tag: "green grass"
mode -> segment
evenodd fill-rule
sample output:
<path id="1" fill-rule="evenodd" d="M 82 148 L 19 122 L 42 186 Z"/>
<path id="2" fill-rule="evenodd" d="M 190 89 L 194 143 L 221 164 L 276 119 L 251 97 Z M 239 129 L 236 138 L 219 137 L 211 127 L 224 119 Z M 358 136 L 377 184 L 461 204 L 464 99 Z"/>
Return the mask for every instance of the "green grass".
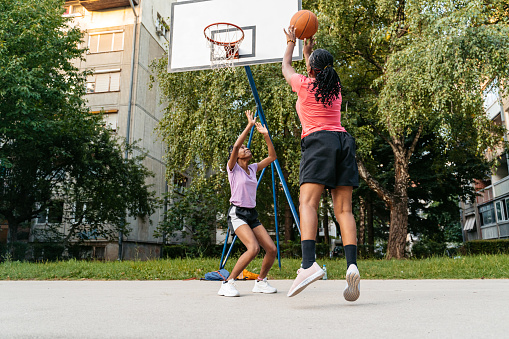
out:
<path id="1" fill-rule="evenodd" d="M 175 259 L 144 261 L 104 262 L 71 260 L 67 261 L 37 263 L 15 262 L 5 262 L 0 264 L 0 280 L 80 280 L 84 279 L 101 280 L 177 280 L 203 277 L 208 271 L 218 270 L 219 258 L 198 258 L 196 259 Z M 479 255 L 477 256 L 466 256 L 455 259 L 444 257 L 437 257 L 419 260 L 358 260 L 362 279 L 482 279 L 509 278 L 509 255 Z M 293 279 L 300 264 L 300 259 L 282 259 L 282 270 L 278 269 L 277 261 L 269 273 L 269 279 Z M 317 260 L 320 265 L 327 264 L 328 279 L 344 279 L 346 264 L 345 260 Z M 251 272 L 258 273 L 261 266 L 262 258 L 256 258 L 247 268 Z M 230 271 L 235 263 L 236 258 L 230 258 L 225 268 Z"/>

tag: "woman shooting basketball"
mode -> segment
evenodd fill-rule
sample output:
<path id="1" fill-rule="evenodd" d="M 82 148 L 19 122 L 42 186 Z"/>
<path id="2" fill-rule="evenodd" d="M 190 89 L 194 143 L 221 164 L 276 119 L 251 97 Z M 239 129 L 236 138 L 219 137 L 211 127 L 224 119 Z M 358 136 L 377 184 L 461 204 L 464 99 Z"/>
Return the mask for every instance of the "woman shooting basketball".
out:
<path id="1" fill-rule="evenodd" d="M 248 120 L 248 124 L 233 146 L 230 147 L 230 155 L 227 165 L 227 169 L 231 190 L 230 207 L 228 211 L 228 225 L 246 247 L 247 251 L 241 255 L 234 267 L 228 279 L 222 283 L 218 294 L 224 296 L 240 296 L 235 286 L 234 280 L 258 254 L 261 246 L 265 250 L 265 254 L 258 278 L 252 291 L 260 293 L 274 293 L 278 291 L 268 283 L 266 276 L 273 264 L 277 253 L 274 243 L 263 226 L 258 219 L 256 208 L 256 191 L 257 185 L 256 172 L 261 170 L 276 160 L 277 156 L 266 127 L 253 119 L 253 114 L 248 109 L 245 113 Z M 258 163 L 250 164 L 252 157 L 251 151 L 243 144 L 249 132 L 253 126 L 263 135 L 268 148 L 269 156 Z"/>
<path id="2" fill-rule="evenodd" d="M 287 45 L 282 64 L 282 72 L 286 80 L 298 97 L 296 108 L 302 126 L 301 143 L 300 184 L 300 216 L 302 259 L 302 268 L 298 270 L 296 278 L 288 293 L 289 297 L 295 296 L 310 284 L 323 276 L 324 272 L 315 261 L 315 244 L 318 220 L 317 211 L 321 195 L 325 187 L 331 190 L 335 215 L 340 225 L 342 239 L 347 261 L 347 285 L 343 293 L 346 300 L 355 301 L 360 295 L 360 277 L 356 261 L 357 241 L 355 220 L 352 211 L 352 196 L 353 188 L 358 186 L 358 172 L 355 156 L 355 140 L 341 125 L 341 86 L 339 77 L 333 67 L 333 56 L 323 48 L 312 51 L 315 43 L 313 37 L 304 40 L 304 54 L 308 76 L 297 74 L 292 65 L 292 56 L 296 41 L 295 26 L 289 26 L 288 31 L 284 30 L 287 40 Z"/>

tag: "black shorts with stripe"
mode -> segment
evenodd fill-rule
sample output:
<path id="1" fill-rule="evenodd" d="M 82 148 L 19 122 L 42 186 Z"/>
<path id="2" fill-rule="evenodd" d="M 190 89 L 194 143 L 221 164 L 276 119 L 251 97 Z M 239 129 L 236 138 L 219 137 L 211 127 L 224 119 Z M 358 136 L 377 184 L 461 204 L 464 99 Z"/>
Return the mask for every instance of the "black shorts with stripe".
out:
<path id="1" fill-rule="evenodd" d="M 349 186 L 358 187 L 359 183 L 359 178 L 358 169 L 355 157 L 356 146 L 354 138 L 348 132 L 324 131 L 317 131 L 301 139 L 301 154 L 300 173 L 299 177 L 301 186 L 304 183 L 316 183 L 325 185 L 325 188 L 333 189 L 339 186 Z"/>
<path id="2" fill-rule="evenodd" d="M 231 205 L 228 211 L 227 222 L 231 232 L 234 233 L 237 228 L 242 225 L 246 224 L 252 229 L 262 224 L 258 219 L 258 214 L 255 208 L 249 208 L 239 207 L 232 204 Z"/>

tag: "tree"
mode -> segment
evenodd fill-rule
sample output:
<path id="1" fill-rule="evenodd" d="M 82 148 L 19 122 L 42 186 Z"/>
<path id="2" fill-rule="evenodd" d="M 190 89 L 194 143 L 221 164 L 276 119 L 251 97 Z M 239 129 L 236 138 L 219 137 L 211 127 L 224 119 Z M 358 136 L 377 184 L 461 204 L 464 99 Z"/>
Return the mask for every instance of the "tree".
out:
<path id="1" fill-rule="evenodd" d="M 213 242 L 214 238 L 213 236 L 217 222 L 224 222 L 227 220 L 221 220 L 221 215 L 225 216 L 226 207 L 221 195 L 217 193 L 212 180 L 205 180 L 202 184 L 189 187 L 184 194 L 175 190 L 171 191 L 168 196 L 171 202 L 171 207 L 166 214 L 165 221 L 158 226 L 156 234 L 161 235 L 164 233 L 170 236 L 176 236 L 179 231 L 183 237 L 189 236 L 197 246 L 199 253 L 204 253 Z"/>
<path id="2" fill-rule="evenodd" d="M 480 154 L 499 143 L 502 133 L 485 115 L 482 106 L 482 86 L 488 79 L 506 78 L 509 73 L 509 28 L 506 2 L 502 1 L 446 1 L 434 0 L 414 2 L 373 0 L 363 1 L 332 1 L 321 0 L 309 3 L 319 15 L 320 29 L 317 37 L 319 46 L 330 50 L 336 57 L 345 89 L 344 100 L 348 105 L 347 128 L 358 140 L 358 163 L 361 177 L 390 209 L 390 227 L 388 249 L 388 258 L 403 258 L 408 227 L 409 207 L 409 188 L 412 184 L 410 166 L 414 159 L 415 150 L 423 136 L 431 134 L 444 140 L 444 155 L 454 148 L 467 150 L 470 154 Z M 381 143 L 389 146 L 392 153 L 393 181 L 385 183 L 377 174 L 377 164 L 372 163 L 374 148 L 383 147 Z M 461 140 L 472 139 L 469 144 L 457 144 L 458 136 Z M 449 157 L 445 156 L 441 166 L 448 166 Z M 472 128 L 461 130 L 469 123 Z"/>
<path id="3" fill-rule="evenodd" d="M 0 122 L 0 213 L 9 223 L 9 242 L 16 243 L 19 225 L 30 221 L 50 207 L 55 199 L 64 200 L 71 209 L 68 220 L 74 220 L 67 234 L 68 241 L 87 228 L 93 229 L 98 236 L 111 237 L 119 229 L 127 229 L 125 222 L 126 214 L 143 217 L 153 213 L 157 200 L 145 181 L 149 173 L 142 165 L 143 154 L 132 156 L 136 147 L 124 145 L 103 126 L 102 116 L 89 114 L 84 101 L 86 72 L 80 72 L 73 64 L 72 59 L 81 59 L 85 50 L 78 48 L 83 34 L 76 28 L 70 28 L 67 24 L 69 19 L 63 17 L 63 2 L 59 0 L 30 1 L 26 0 L 14 0 L 0 2 Z M 125 149 L 131 156 L 128 160 L 123 158 Z"/>

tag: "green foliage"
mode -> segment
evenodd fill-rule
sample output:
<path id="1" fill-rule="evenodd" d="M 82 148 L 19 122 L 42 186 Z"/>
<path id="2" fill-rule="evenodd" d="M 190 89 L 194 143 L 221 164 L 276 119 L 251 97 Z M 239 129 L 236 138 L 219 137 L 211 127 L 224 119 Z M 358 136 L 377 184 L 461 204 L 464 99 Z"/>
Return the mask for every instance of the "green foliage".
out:
<path id="1" fill-rule="evenodd" d="M 82 72 L 75 66 L 83 57 L 84 49 L 79 48 L 84 34 L 77 28 L 68 26 L 70 18 L 63 17 L 63 0 L 45 0 L 39 1 L 15 0 L 0 2 L 0 101 L 0 213 L 8 221 L 12 243 L 16 241 L 19 227 L 23 222 L 28 222 L 53 204 L 53 199 L 65 200 L 68 219 L 63 221 L 71 224 L 64 240 L 79 239 L 79 234 L 93 230 L 100 236 L 106 238 L 114 236 L 119 229 L 129 231 L 124 222 L 126 215 L 143 217 L 152 213 L 157 202 L 145 180 L 151 173 L 142 165 L 144 154 L 135 146 L 126 146 L 103 127 L 102 116 L 88 113 L 84 97 L 86 72 Z M 48 241 L 47 236 L 55 237 L 53 229 L 41 241 Z M 124 159 L 124 152 L 130 155 L 130 159 Z"/>
<path id="2" fill-rule="evenodd" d="M 187 189 L 183 195 L 176 191 L 172 191 L 168 196 L 170 202 L 170 206 L 166 214 L 163 222 L 157 229 L 156 236 L 160 236 L 164 233 L 171 237 L 176 235 L 176 232 L 182 232 L 183 237 L 190 236 L 193 241 L 196 245 L 199 253 L 205 253 L 212 243 L 214 239 L 212 236 L 218 222 L 222 222 L 221 213 L 226 210 L 223 197 L 214 187 L 213 180 L 208 181 L 197 178 L 192 186 Z"/>
<path id="3" fill-rule="evenodd" d="M 62 243 L 45 243 L 36 242 L 29 244 L 33 252 L 33 257 L 35 261 L 55 261 L 63 258 L 63 255 L 65 247 Z"/>
<path id="4" fill-rule="evenodd" d="M 430 240 L 424 240 L 424 239 L 415 243 L 412 247 L 412 256 L 420 259 L 435 256 L 442 256 L 446 254 L 446 244 L 437 242 Z"/>
<path id="5" fill-rule="evenodd" d="M 509 239 L 501 239 L 497 240 L 479 240 L 469 241 L 464 244 L 464 247 L 467 253 L 472 255 L 485 254 L 509 254 Z"/>

